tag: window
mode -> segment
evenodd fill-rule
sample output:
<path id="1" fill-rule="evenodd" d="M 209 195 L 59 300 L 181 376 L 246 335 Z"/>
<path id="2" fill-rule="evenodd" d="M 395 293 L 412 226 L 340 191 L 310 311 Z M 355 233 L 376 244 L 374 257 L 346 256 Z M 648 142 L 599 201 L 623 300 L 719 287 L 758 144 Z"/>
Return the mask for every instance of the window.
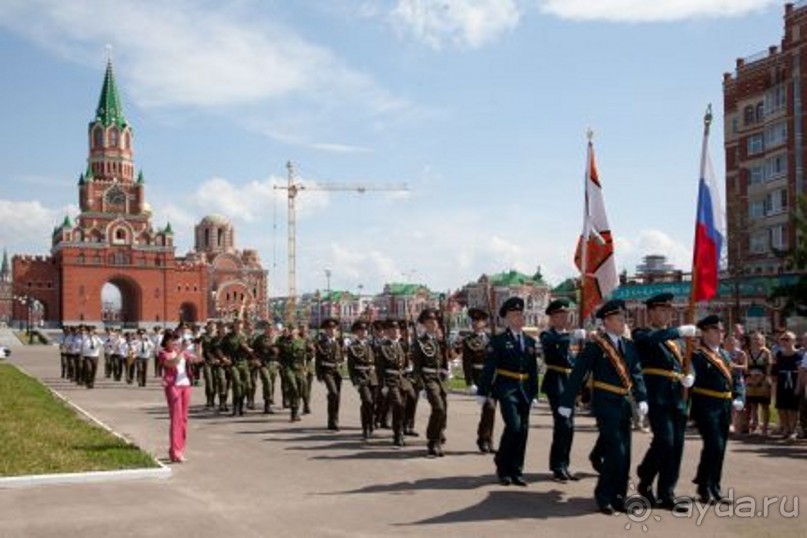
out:
<path id="1" fill-rule="evenodd" d="M 223 230 L 219 228 L 217 231 L 217 246 L 220 247 L 222 246 L 223 232 Z"/>
<path id="2" fill-rule="evenodd" d="M 732 128 L 731 130 L 732 134 L 737 134 L 738 132 L 739 124 L 738 119 L 737 117 L 733 117 L 731 121 Z"/>
<path id="3" fill-rule="evenodd" d="M 781 178 L 785 176 L 787 171 L 787 167 L 786 154 L 782 153 L 765 159 L 764 166 L 764 177 L 765 181 L 773 181 Z"/>
<path id="4" fill-rule="evenodd" d="M 131 143 L 131 136 L 130 134 L 127 130 L 124 134 L 123 139 L 123 145 L 124 149 L 130 149 Z"/>
<path id="5" fill-rule="evenodd" d="M 758 232 L 750 236 L 750 249 L 751 253 L 757 254 L 761 254 L 767 252 L 768 248 L 768 234 L 764 232 Z"/>
<path id="6" fill-rule="evenodd" d="M 758 123 L 763 121 L 765 116 L 764 110 L 764 106 L 763 102 L 759 102 L 756 106 L 755 113 L 755 121 Z"/>
<path id="7" fill-rule="evenodd" d="M 210 247 L 210 230 L 206 228 L 204 231 L 204 243 L 205 247 Z"/>
<path id="8" fill-rule="evenodd" d="M 766 128 L 764 140 L 764 147 L 768 149 L 783 145 L 787 142 L 787 122 L 783 120 L 772 125 Z"/>
<path id="9" fill-rule="evenodd" d="M 764 138 L 762 133 L 749 136 L 747 140 L 748 146 L 748 155 L 754 155 L 760 153 L 764 150 Z"/>
<path id="10" fill-rule="evenodd" d="M 103 145 L 103 131 L 101 127 L 96 127 L 93 131 L 93 148 L 101 148 Z"/>
<path id="11" fill-rule="evenodd" d="M 77 260 L 78 264 L 85 264 L 85 255 L 80 253 Z"/>
<path id="12" fill-rule="evenodd" d="M 786 106 L 786 87 L 783 83 L 768 90 L 765 95 L 764 102 L 764 111 L 765 115 L 771 115 L 783 110 Z"/>
<path id="13" fill-rule="evenodd" d="M 752 218 L 762 218 L 765 214 L 764 200 L 756 200 L 749 203 L 749 216 Z"/>
<path id="14" fill-rule="evenodd" d="M 765 169 L 763 165 L 753 165 L 748 169 L 749 175 L 749 185 L 753 185 L 762 183 L 764 179 L 764 173 Z"/>
<path id="15" fill-rule="evenodd" d="M 778 225 L 770 228 L 770 243 L 771 247 L 781 250 L 787 247 L 787 240 L 786 229 L 785 225 Z"/>
<path id="16" fill-rule="evenodd" d="M 780 189 L 767 194 L 764 201 L 764 212 L 766 216 L 780 214 L 786 211 L 787 207 L 787 189 Z"/>
<path id="17" fill-rule="evenodd" d="M 745 107 L 743 115 L 744 119 L 744 125 L 750 125 L 754 123 L 754 107 L 750 105 Z"/>
<path id="18" fill-rule="evenodd" d="M 109 134 L 109 145 L 112 147 L 118 147 L 119 135 L 118 129 L 114 127 L 110 129 Z"/>

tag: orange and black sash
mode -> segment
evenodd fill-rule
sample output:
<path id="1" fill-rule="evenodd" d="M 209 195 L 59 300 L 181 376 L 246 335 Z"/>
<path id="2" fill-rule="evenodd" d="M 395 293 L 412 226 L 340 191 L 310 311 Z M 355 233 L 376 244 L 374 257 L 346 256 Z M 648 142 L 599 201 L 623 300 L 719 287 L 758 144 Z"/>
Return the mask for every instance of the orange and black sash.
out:
<path id="1" fill-rule="evenodd" d="M 681 353 L 680 349 L 678 345 L 674 340 L 668 340 L 663 343 L 673 355 L 675 359 L 680 367 L 683 363 L 683 357 Z"/>
<path id="2" fill-rule="evenodd" d="M 731 386 L 733 379 L 729 367 L 719 354 L 704 346 L 700 346 L 697 351 L 701 352 L 707 359 L 713 365 L 722 373 Z"/>
<path id="3" fill-rule="evenodd" d="M 604 353 L 609 359 L 614 369 L 615 369 L 627 390 L 632 389 L 632 382 L 629 376 L 624 363 L 617 350 L 614 346 L 609 337 L 604 337 L 596 333 L 592 338 L 597 343 Z"/>

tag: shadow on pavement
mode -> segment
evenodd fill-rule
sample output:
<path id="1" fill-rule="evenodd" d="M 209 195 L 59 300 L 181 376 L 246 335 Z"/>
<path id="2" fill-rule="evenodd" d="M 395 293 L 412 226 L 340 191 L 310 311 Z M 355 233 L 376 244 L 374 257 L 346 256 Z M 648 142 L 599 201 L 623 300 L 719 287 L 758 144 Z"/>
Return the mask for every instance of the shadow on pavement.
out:
<path id="1" fill-rule="evenodd" d="M 490 492 L 486 498 L 477 504 L 465 508 L 422 520 L 398 525 L 403 526 L 479 522 L 485 522 L 499 520 L 528 519 L 542 519 L 585 516 L 595 512 L 595 504 L 591 498 L 582 498 L 576 497 L 564 500 L 562 492 L 555 490 L 547 492 L 533 492 L 525 490 L 498 490 Z"/>

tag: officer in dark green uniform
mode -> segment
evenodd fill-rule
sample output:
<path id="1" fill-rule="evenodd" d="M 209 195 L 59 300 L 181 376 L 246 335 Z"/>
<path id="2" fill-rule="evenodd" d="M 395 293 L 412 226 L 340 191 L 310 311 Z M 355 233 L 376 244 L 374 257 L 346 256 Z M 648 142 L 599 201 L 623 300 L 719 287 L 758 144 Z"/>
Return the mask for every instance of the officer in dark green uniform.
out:
<path id="1" fill-rule="evenodd" d="M 473 332 L 462 340 L 461 345 L 462 362 L 465 381 L 470 393 L 476 395 L 484 366 L 487 345 L 489 340 L 486 329 L 489 316 L 487 312 L 478 308 L 470 308 L 467 313 L 471 321 Z M 477 446 L 481 453 L 495 453 L 492 440 L 495 418 L 496 405 L 494 399 L 487 399 L 482 407 L 481 414 L 477 430 Z"/>
<path id="2" fill-rule="evenodd" d="M 342 377 L 340 371 L 344 359 L 341 344 L 337 338 L 336 329 L 339 325 L 338 320 L 331 318 L 323 320 L 321 326 L 323 332 L 318 336 L 315 347 L 315 371 L 317 380 L 325 384 L 327 392 L 327 429 L 333 431 L 339 431 L 339 413 Z"/>
<path id="3" fill-rule="evenodd" d="M 694 378 L 683 371 L 683 355 L 677 341 L 680 337 L 694 337 L 696 330 L 695 325 L 686 325 L 679 327 L 670 327 L 673 295 L 669 293 L 662 293 L 645 300 L 649 327 L 634 329 L 633 338 L 639 355 L 648 396 L 649 418 L 653 436 L 649 449 L 637 469 L 639 480 L 637 492 L 648 500 L 651 506 L 656 505 L 662 508 L 679 511 L 685 507 L 676 505 L 675 488 L 678 480 L 683 452 L 686 423 L 686 403 L 682 386 L 691 387 Z M 653 494 L 652 486 L 658 475 L 657 496 Z"/>
<path id="4" fill-rule="evenodd" d="M 565 389 L 574 364 L 574 358 L 571 346 L 573 340 L 585 340 L 585 330 L 579 329 L 573 333 L 569 331 L 570 303 L 564 299 L 558 299 L 550 302 L 545 312 L 549 318 L 549 328 L 540 334 L 540 338 L 544 359 L 545 371 L 540 391 L 547 396 L 553 417 L 553 435 L 549 458 L 549 467 L 555 481 L 564 482 L 578 478 L 569 471 L 570 458 L 574 429 L 574 413 L 568 418 L 558 414 L 561 396 Z"/>
<path id="5" fill-rule="evenodd" d="M 216 393 L 213 376 L 213 364 L 216 359 L 212 350 L 213 341 L 215 336 L 215 321 L 208 321 L 205 328 L 205 332 L 201 335 L 200 340 L 203 361 L 202 368 L 202 373 L 204 381 L 206 400 L 205 409 L 213 409 L 215 405 L 215 397 Z"/>
<path id="6" fill-rule="evenodd" d="M 449 372 L 448 368 L 447 351 L 438 339 L 438 320 L 437 311 L 432 308 L 426 308 L 419 314 L 418 321 L 424 328 L 424 333 L 414 341 L 412 352 L 415 374 L 421 380 L 428 400 L 431 406 L 431 412 L 427 428 L 427 457 L 443 457 L 442 446 L 444 442 L 447 416 L 447 393 L 445 385 Z"/>
<path id="7" fill-rule="evenodd" d="M 375 369 L 375 360 L 372 348 L 367 338 L 367 323 L 362 320 L 356 320 L 351 327 L 354 337 L 346 349 L 348 372 L 353 385 L 359 393 L 361 403 L 360 412 L 363 439 L 368 439 L 373 432 L 374 398 L 378 383 L 378 378 Z"/>
<path id="8" fill-rule="evenodd" d="M 603 324 L 603 330 L 592 336 L 576 359 L 570 378 L 562 396 L 558 413 L 562 416 L 570 418 L 578 392 L 586 375 L 591 372 L 593 381 L 591 407 L 596 419 L 599 435 L 597 442 L 602 453 L 603 463 L 595 490 L 595 499 L 599 510 L 606 514 L 612 514 L 616 511 L 625 511 L 630 468 L 632 407 L 629 397 L 632 393 L 641 415 L 647 414 L 647 397 L 638 354 L 632 341 L 626 337 L 625 304 L 620 300 L 610 300 L 600 307 L 596 314 Z"/>
<path id="9" fill-rule="evenodd" d="M 309 337 L 307 325 L 299 324 L 299 338 L 305 342 L 306 356 L 306 373 L 305 371 L 306 383 L 302 388 L 301 397 L 303 405 L 303 409 L 302 414 L 311 414 L 310 402 L 313 389 L 313 382 L 315 375 L 316 366 L 315 364 L 316 350 L 314 341 Z"/>
<path id="10" fill-rule="evenodd" d="M 400 320 L 399 324 L 401 332 L 399 341 L 406 358 L 406 366 L 404 372 L 403 392 L 404 394 L 404 417 L 403 422 L 404 436 L 419 437 L 419 434 L 415 430 L 416 413 L 421 392 L 424 388 L 421 378 L 414 372 L 413 345 L 413 339 L 416 333 L 414 327 L 405 320 Z"/>
<path id="11" fill-rule="evenodd" d="M 525 322 L 523 313 L 525 301 L 517 296 L 506 299 L 500 308 L 499 315 L 506 323 L 508 329 L 492 337 L 487 347 L 483 373 L 478 387 L 477 402 L 484 406 L 490 397 L 498 401 L 504 427 L 495 458 L 497 476 L 502 485 L 528 485 L 523 476 L 524 459 L 528 437 L 530 407 L 538 392 L 537 350 L 535 340 L 522 332 Z"/>
<path id="12" fill-rule="evenodd" d="M 380 339 L 377 349 L 377 369 L 383 376 L 383 386 L 380 393 L 381 397 L 388 401 L 392 412 L 392 426 L 394 438 L 394 445 L 400 447 L 404 446 L 405 382 L 405 371 L 407 367 L 407 359 L 400 341 L 400 327 L 397 321 L 393 319 L 389 319 L 383 322 L 384 336 Z"/>
<path id="13" fill-rule="evenodd" d="M 696 325 L 701 331 L 701 343 L 692 355 L 692 366 L 695 378 L 692 393 L 690 415 L 694 420 L 703 441 L 700 461 L 694 481 L 697 486 L 698 500 L 703 503 L 728 501 L 721 492 L 721 480 L 732 407 L 738 411 L 743 411 L 745 397 L 743 384 L 737 370 L 731 368 L 731 361 L 727 352 L 720 347 L 725 333 L 720 317 L 711 315 L 700 320 Z"/>
<path id="14" fill-rule="evenodd" d="M 387 415 L 389 410 L 387 397 L 388 391 L 384 391 L 384 383 L 381 383 L 376 393 L 374 415 L 374 426 L 376 429 L 385 428 L 389 428 L 389 424 Z M 381 363 L 381 345 L 385 339 L 385 325 L 391 320 L 376 320 L 371 323 L 372 333 L 370 340 L 376 361 L 376 369 L 379 373 L 383 372 L 383 366 Z"/>
<path id="15" fill-rule="evenodd" d="M 253 402 L 256 390 L 258 377 L 260 379 L 262 388 L 263 404 L 264 404 L 263 411 L 266 414 L 274 414 L 271 404 L 273 391 L 273 383 L 270 368 L 276 369 L 278 363 L 279 351 L 275 343 L 274 327 L 268 321 L 264 326 L 263 332 L 254 338 L 251 346 L 260 364 L 252 372 L 253 376 L 252 380 Z"/>
<path id="16" fill-rule="evenodd" d="M 302 393 L 306 382 L 306 342 L 300 338 L 296 327 L 290 326 L 277 340 L 280 356 L 280 363 L 285 380 L 286 394 L 291 413 L 290 422 L 301 421 L 299 413 Z"/>

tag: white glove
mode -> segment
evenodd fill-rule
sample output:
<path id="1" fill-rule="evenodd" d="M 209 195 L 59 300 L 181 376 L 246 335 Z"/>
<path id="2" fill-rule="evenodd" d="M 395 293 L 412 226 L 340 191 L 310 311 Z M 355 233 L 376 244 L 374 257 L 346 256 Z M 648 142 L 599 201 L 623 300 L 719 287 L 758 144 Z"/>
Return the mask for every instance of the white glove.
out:
<path id="1" fill-rule="evenodd" d="M 480 395 L 476 395 L 475 399 L 477 404 L 481 406 L 482 406 L 487 402 L 488 398 L 485 396 Z"/>
<path id="2" fill-rule="evenodd" d="M 647 415 L 648 411 L 648 405 L 646 401 L 640 401 L 642 402 L 638 402 L 638 412 L 641 418 Z"/>
<path id="3" fill-rule="evenodd" d="M 419 394 L 419 397 L 425 399 L 427 398 L 427 394 L 425 390 L 421 390 Z"/>
<path id="4" fill-rule="evenodd" d="M 532 407 L 534 408 L 538 408 L 539 404 L 539 402 L 537 399 L 533 399 L 531 403 Z"/>
<path id="5" fill-rule="evenodd" d="M 687 374 L 681 379 L 681 383 L 683 387 L 687 388 L 691 388 L 694 384 L 695 378 L 694 374 L 690 373 L 688 374 Z"/>
<path id="6" fill-rule="evenodd" d="M 587 336 L 585 329 L 575 329 L 572 334 L 574 339 L 579 340 L 585 340 Z"/>
<path id="7" fill-rule="evenodd" d="M 385 386 L 381 388 L 381 392 L 384 397 L 385 396 L 389 393 L 389 387 Z"/>
<path id="8" fill-rule="evenodd" d="M 561 407 L 558 408 L 558 413 L 561 417 L 567 418 L 571 417 L 572 412 L 571 408 L 561 406 Z"/>
<path id="9" fill-rule="evenodd" d="M 734 399 L 732 403 L 734 409 L 739 412 L 743 410 L 744 408 L 744 402 L 740 399 Z"/>
<path id="10" fill-rule="evenodd" d="M 683 338 L 688 338 L 695 337 L 697 329 L 695 325 L 688 324 L 678 327 L 679 336 Z"/>
<path id="11" fill-rule="evenodd" d="M 467 388 L 468 394 L 472 395 L 476 395 L 478 391 L 478 388 L 474 383 Z"/>

